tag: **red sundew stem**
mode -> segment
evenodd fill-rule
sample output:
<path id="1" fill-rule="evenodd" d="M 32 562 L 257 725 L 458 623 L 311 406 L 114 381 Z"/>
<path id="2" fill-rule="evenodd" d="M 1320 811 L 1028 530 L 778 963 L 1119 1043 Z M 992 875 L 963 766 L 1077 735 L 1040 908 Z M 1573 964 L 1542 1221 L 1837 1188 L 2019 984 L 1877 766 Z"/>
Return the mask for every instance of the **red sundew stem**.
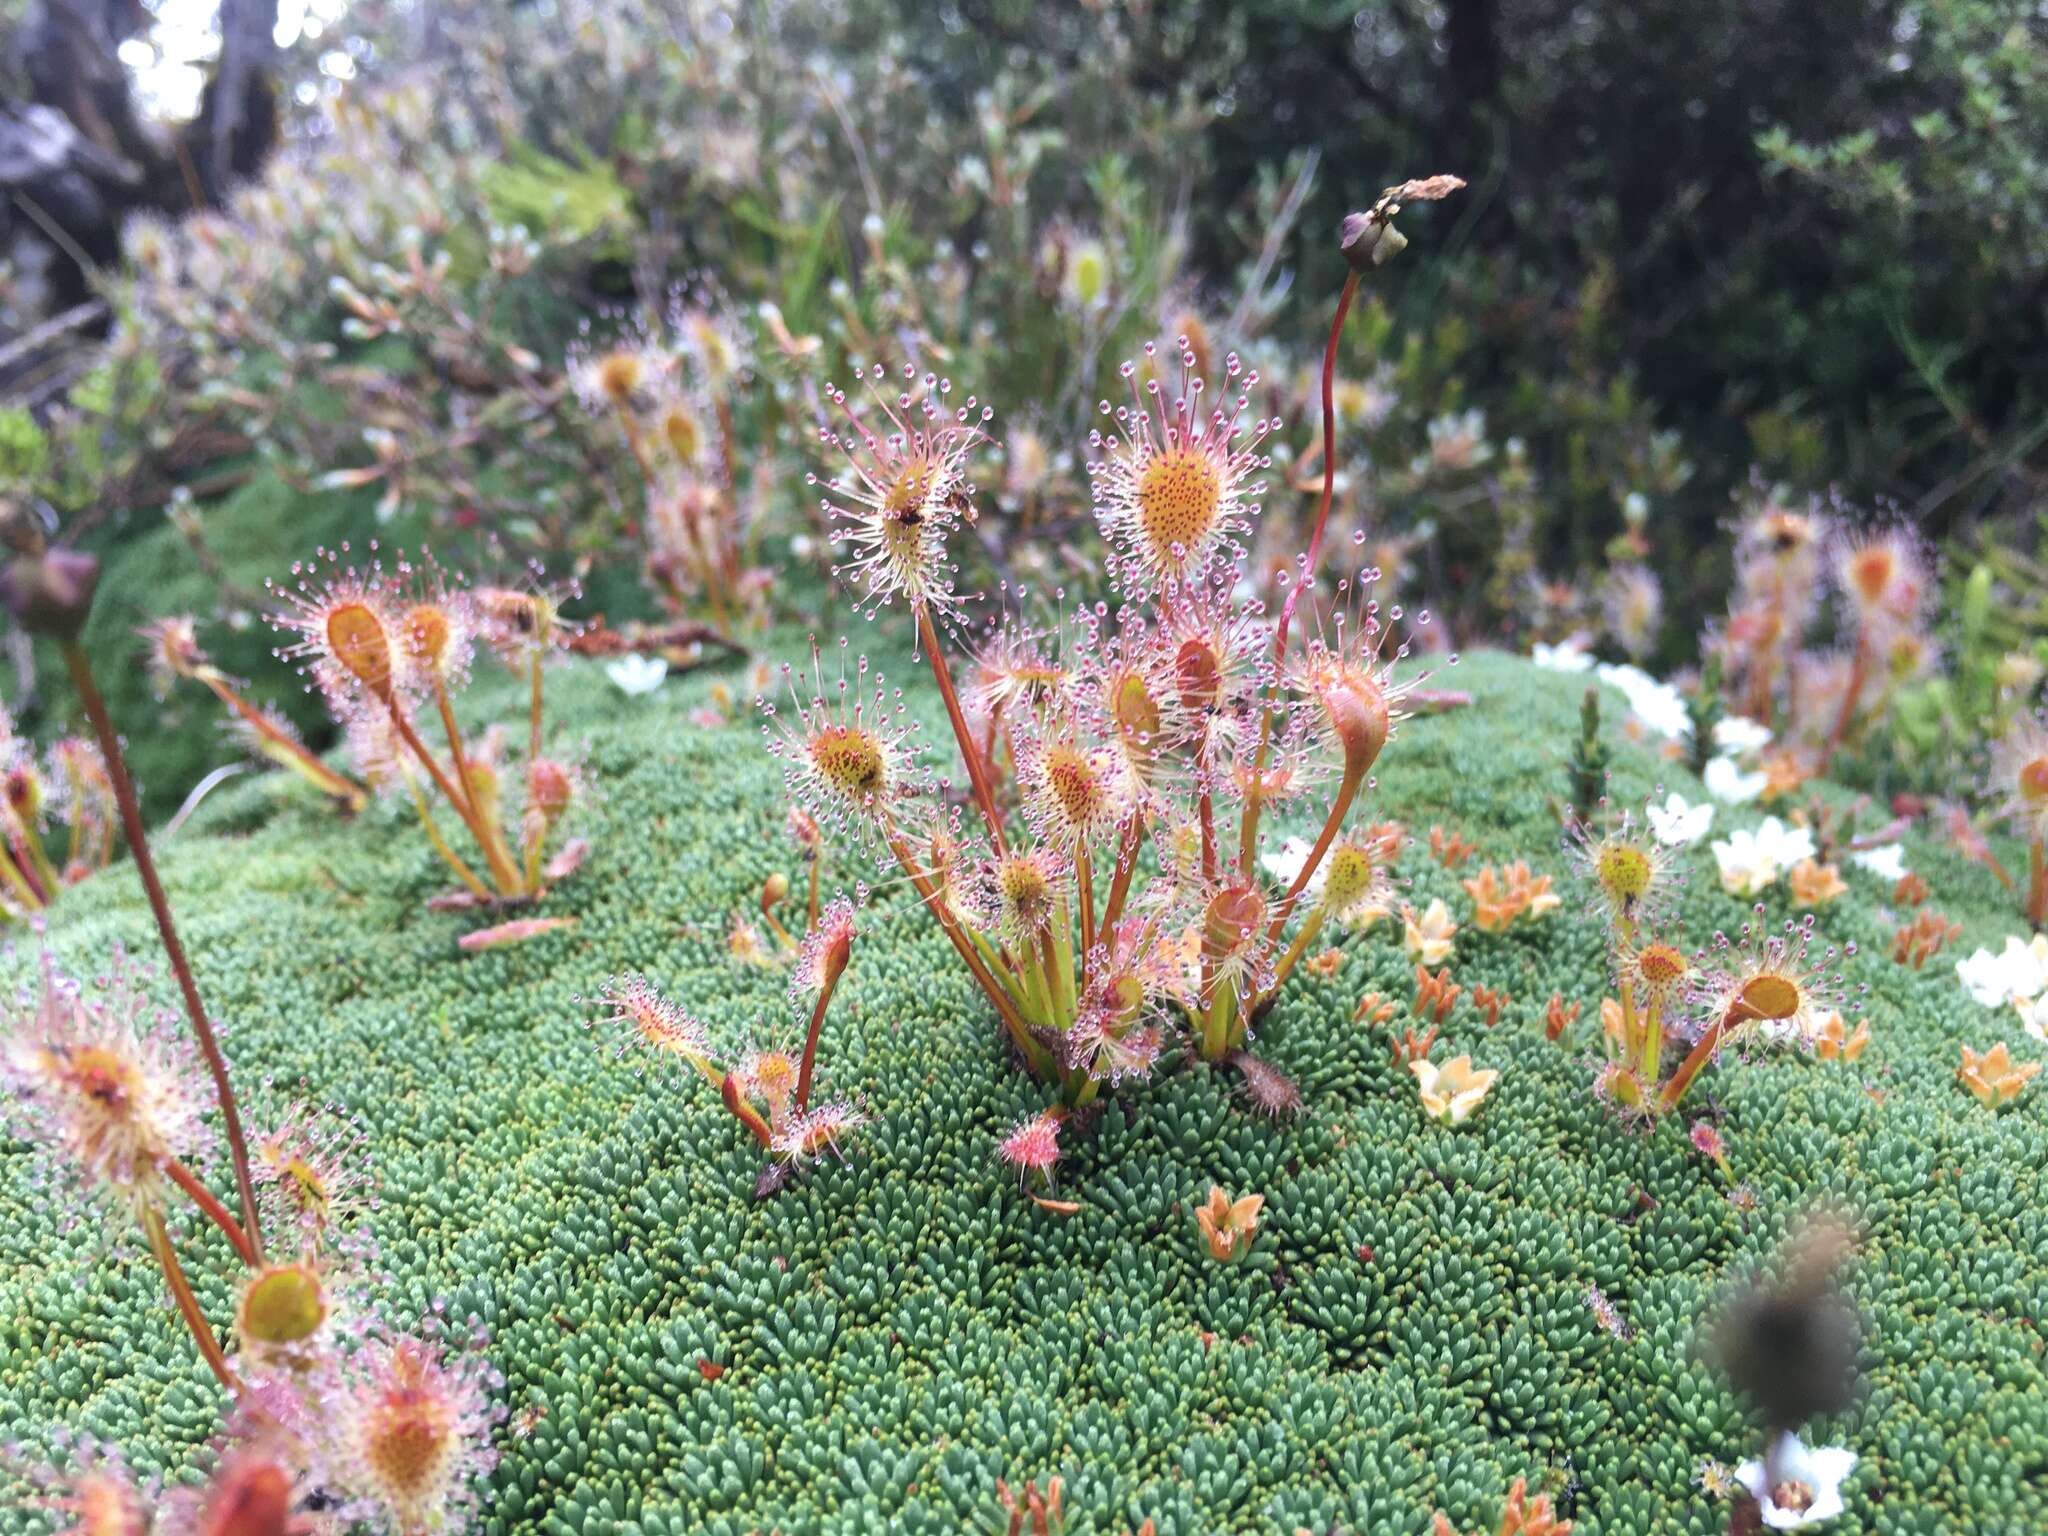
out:
<path id="1" fill-rule="evenodd" d="M 1118 852 L 1115 872 L 1098 927 L 1105 932 L 1113 931 L 1120 920 L 1133 876 L 1138 852 L 1144 833 L 1143 821 L 1135 815 L 1127 826 Z"/>
<path id="2" fill-rule="evenodd" d="M 53 899 L 62 886 L 61 876 L 51 862 L 35 827 L 25 820 L 21 827 L 21 836 L 26 847 L 37 887 L 48 893 L 46 899 Z"/>
<path id="3" fill-rule="evenodd" d="M 433 818 L 425 797 L 408 770 L 404 776 L 424 832 L 431 846 L 469 891 L 486 904 L 494 899 L 491 891 L 446 842 Z"/>
<path id="4" fill-rule="evenodd" d="M 245 1264 L 254 1267 L 259 1263 L 246 1234 L 223 1205 L 210 1192 L 187 1165 L 175 1158 L 168 1158 L 163 1165 L 164 1172 L 232 1242 Z"/>
<path id="5" fill-rule="evenodd" d="M 244 1396 L 245 1388 L 230 1366 L 182 1270 L 159 1213 L 152 1210 L 145 1213 L 141 1219 L 150 1248 L 162 1271 L 181 1317 L 192 1334 L 202 1356 L 216 1377 L 229 1392 L 239 1399 Z"/>
<path id="6" fill-rule="evenodd" d="M 444 682 L 436 670 L 432 679 L 434 697 L 439 718 L 443 726 L 455 772 L 454 781 L 461 794 L 461 808 L 467 807 L 467 819 L 473 827 L 482 820 L 475 796 L 468 759 L 464 751 L 461 735 Z"/>
<path id="7" fill-rule="evenodd" d="M 1214 882 L 1217 874 L 1216 841 L 1212 798 L 1209 790 L 1205 787 L 1198 796 L 1198 814 L 1201 839 L 1201 855 L 1205 881 Z"/>
<path id="8" fill-rule="evenodd" d="M 495 850 L 495 835 L 489 827 L 476 818 L 464 794 L 458 791 L 407 718 L 394 697 L 386 697 L 385 702 L 397 733 L 426 770 L 438 789 L 463 821 L 491 865 L 494 878 L 505 881 L 501 870 L 503 855 Z M 519 894 L 516 873 L 510 884 L 500 894 Z"/>
<path id="9" fill-rule="evenodd" d="M 655 477 L 638 422 L 624 403 L 614 401 L 615 413 L 620 423 L 630 451 L 643 477 L 644 483 L 651 488 L 655 485 Z"/>
<path id="10" fill-rule="evenodd" d="M 810 1020 L 803 1052 L 795 1101 L 797 1111 L 802 1112 L 807 1108 L 811 1092 L 814 1064 L 823 1022 L 837 984 L 846 967 L 843 959 L 835 963 L 828 959 L 819 997 Z"/>
<path id="11" fill-rule="evenodd" d="M 991 709 L 983 744 L 983 753 L 984 761 L 992 770 L 999 765 L 997 749 L 998 728 L 1002 718 L 1003 706 L 1001 702 L 997 702 Z"/>
<path id="12" fill-rule="evenodd" d="M 2027 912 L 2029 921 L 2038 928 L 2048 923 L 2048 849 L 2038 837 L 2030 845 L 2030 879 Z"/>
<path id="13" fill-rule="evenodd" d="M 1321 375 L 1322 434 L 1322 487 L 1303 570 L 1285 597 L 1275 631 L 1274 657 L 1276 664 L 1285 654 L 1293 612 L 1305 587 L 1310 583 L 1317 565 L 1334 496 L 1335 456 L 1334 384 L 1337 354 L 1343 328 L 1359 285 L 1359 272 L 1349 271 L 1338 301 L 1326 343 Z M 1245 806 L 1239 856 L 1245 878 L 1251 878 L 1250 863 L 1262 806 L 1260 798 L 1252 797 Z M 1271 708 L 1262 713 L 1260 746 L 1254 764 L 1255 775 L 1264 772 L 1271 743 Z"/>
<path id="14" fill-rule="evenodd" d="M 39 910 L 45 905 L 16 862 L 6 850 L 0 850 L 0 878 L 4 878 L 13 888 L 25 907 L 32 911 Z"/>
<path id="15" fill-rule="evenodd" d="M 1093 891 L 1092 864 L 1085 845 L 1076 849 L 1076 868 L 1080 931 L 1083 965 L 1083 986 L 1086 980 L 1086 959 L 1094 944 L 1096 930 Z"/>
<path id="16" fill-rule="evenodd" d="M 1833 755 L 1845 740 L 1867 679 L 1869 652 L 1869 635 L 1867 627 L 1859 630 L 1858 640 L 1839 712 L 1821 753 L 1818 767 L 1820 772 L 1825 772 Z"/>
<path id="17" fill-rule="evenodd" d="M 39 909 L 49 906 L 51 895 L 28 848 L 22 832 L 14 832 L 9 835 L 9 850 L 12 861 L 33 898 L 33 905 Z"/>
<path id="18" fill-rule="evenodd" d="M 1319 557 L 1334 494 L 1335 450 L 1334 382 L 1337 353 L 1342 329 L 1359 285 L 1359 274 L 1355 269 L 1348 274 L 1340 295 L 1326 344 L 1321 376 L 1323 447 L 1323 484 L 1302 577 L 1292 586 L 1282 608 L 1276 631 L 1275 658 L 1285 653 L 1291 617 L 1303 587 L 1312 579 Z"/>
<path id="19" fill-rule="evenodd" d="M 1004 988 L 989 970 L 966 937 L 959 932 L 955 920 L 939 897 L 937 890 L 921 872 L 898 834 L 885 829 L 885 839 L 892 854 L 955 948 L 973 978 L 995 1008 L 1022 1054 L 1038 1071 L 1044 1056 Z"/>
<path id="20" fill-rule="evenodd" d="M 1007 853 L 1002 824 L 979 752 L 966 722 L 928 610 L 922 603 L 916 611 L 920 640 L 928 654 L 929 662 L 943 699 L 961 756 L 965 764 L 977 803 L 988 826 L 995 850 L 1000 855 Z"/>
<path id="21" fill-rule="evenodd" d="M 722 473 L 727 490 L 737 493 L 737 476 L 735 454 L 735 434 L 734 421 L 729 400 L 721 393 L 716 400 L 715 409 L 720 431 L 720 448 Z"/>
<path id="22" fill-rule="evenodd" d="M 764 1119 L 741 1095 L 731 1074 L 726 1074 L 720 1080 L 721 1099 L 730 1112 L 744 1125 L 762 1147 L 770 1147 L 774 1134 Z"/>
<path id="23" fill-rule="evenodd" d="M 176 977 L 185 1006 L 213 1082 L 232 1159 L 245 1232 L 257 1263 L 262 1262 L 263 1244 L 246 1142 L 227 1067 L 202 1001 L 150 851 L 135 793 L 116 734 L 84 651 L 75 639 L 61 643 L 66 664 L 92 727 L 106 765 L 126 837 L 171 969 Z"/>
<path id="24" fill-rule="evenodd" d="M 1300 895 L 1307 886 L 1339 831 L 1362 782 L 1363 773 L 1347 771 L 1342 780 L 1336 797 L 1316 842 L 1312 847 L 1300 870 L 1278 905 L 1264 941 L 1267 947 L 1277 943 Z"/>
<path id="25" fill-rule="evenodd" d="M 540 650 L 536 647 L 530 662 L 529 717 L 529 733 L 527 763 L 529 775 L 541 754 L 543 701 L 542 658 Z"/>
<path id="26" fill-rule="evenodd" d="M 799 949 L 799 944 L 781 921 L 777 919 L 769 904 L 764 890 L 761 910 L 763 918 L 781 944 L 791 951 Z"/>
<path id="27" fill-rule="evenodd" d="M 1660 1112 L 1668 1112 L 1676 1107 L 1699 1073 L 1713 1056 L 1726 1035 L 1738 1025 L 1762 1017 L 1739 999 L 1730 1004 L 1723 1016 L 1705 1032 L 1663 1087 L 1658 1100 Z"/>
<path id="28" fill-rule="evenodd" d="M 1264 797 L 1260 790 L 1270 746 L 1272 711 L 1268 709 L 1261 712 L 1259 748 L 1255 758 L 1253 786 L 1248 794 L 1241 818 L 1238 863 L 1241 878 L 1248 880 L 1252 878 L 1258 827 L 1263 811 Z"/>

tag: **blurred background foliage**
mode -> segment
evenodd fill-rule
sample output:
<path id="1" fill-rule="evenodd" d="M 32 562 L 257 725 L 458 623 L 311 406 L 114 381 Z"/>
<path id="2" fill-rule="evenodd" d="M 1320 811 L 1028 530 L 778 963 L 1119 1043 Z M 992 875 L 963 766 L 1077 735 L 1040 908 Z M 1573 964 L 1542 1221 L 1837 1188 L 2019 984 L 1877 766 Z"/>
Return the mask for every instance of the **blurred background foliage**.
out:
<path id="1" fill-rule="evenodd" d="M 720 415 L 728 456 L 717 489 L 784 601 L 824 549 L 807 474 L 825 380 L 847 378 L 845 359 L 909 358 L 995 406 L 999 444 L 968 564 L 1023 581 L 1091 570 L 1085 463 L 1095 406 L 1146 339 L 1187 335 L 1211 363 L 1234 349 L 1262 372 L 1255 409 L 1281 419 L 1264 555 L 1288 560 L 1318 472 L 1314 367 L 1341 268 L 1336 223 L 1400 177 L 1456 170 L 1469 191 L 1413 217 L 1426 249 L 1372 285 L 1342 354 L 1340 523 L 1463 643 L 1587 637 L 1663 669 L 1691 663 L 1732 579 L 1725 525 L 1745 506 L 1817 495 L 1913 524 L 1991 587 L 1954 647 L 1989 657 L 2032 641 L 2048 611 L 2040 542 L 2048 482 L 2048 34 L 2037 0 L 1563 4 L 1550 0 L 1256 0 L 1256 4 L 914 3 L 910 0 L 436 0 L 258 11 L 269 41 L 245 47 L 233 140 L 253 163 L 217 153 L 234 39 L 253 35 L 245 0 L 220 10 L 193 121 L 153 123 L 103 210 L 121 236 L 65 232 L 18 178 L 8 207 L 0 487 L 12 511 L 108 546 L 169 549 L 216 577 L 218 617 L 280 566 L 241 532 L 250 484 L 292 548 L 329 533 L 338 493 L 366 529 L 405 530 L 474 563 L 573 565 L 615 623 L 689 602 L 659 581 L 663 495 L 579 370 L 615 344 L 660 353 L 663 396 Z M 104 31 L 132 76 L 57 108 L 101 159 L 127 154 L 105 104 L 164 53 L 164 11 L 105 8 Z M 9 120 L 51 105 L 36 51 L 74 6 L 15 4 Z M 38 343 L 52 312 L 84 292 L 94 313 Z M 1937 740 L 1956 722 L 1948 695 L 1916 719 Z M 715 329 L 722 362 L 710 368 L 691 328 Z"/>

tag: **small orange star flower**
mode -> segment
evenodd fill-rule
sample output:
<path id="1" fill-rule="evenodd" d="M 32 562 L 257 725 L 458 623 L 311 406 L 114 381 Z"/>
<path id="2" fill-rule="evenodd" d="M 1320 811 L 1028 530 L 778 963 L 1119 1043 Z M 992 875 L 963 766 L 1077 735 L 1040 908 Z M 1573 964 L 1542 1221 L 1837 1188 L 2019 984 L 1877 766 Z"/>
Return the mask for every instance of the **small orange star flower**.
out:
<path id="1" fill-rule="evenodd" d="M 1197 1209 L 1196 1220 L 1213 1258 L 1220 1262 L 1235 1262 L 1248 1253 L 1256 1231 L 1264 1202 L 1263 1195 L 1247 1195 L 1233 1201 L 1220 1185 L 1212 1184 L 1206 1203 Z"/>

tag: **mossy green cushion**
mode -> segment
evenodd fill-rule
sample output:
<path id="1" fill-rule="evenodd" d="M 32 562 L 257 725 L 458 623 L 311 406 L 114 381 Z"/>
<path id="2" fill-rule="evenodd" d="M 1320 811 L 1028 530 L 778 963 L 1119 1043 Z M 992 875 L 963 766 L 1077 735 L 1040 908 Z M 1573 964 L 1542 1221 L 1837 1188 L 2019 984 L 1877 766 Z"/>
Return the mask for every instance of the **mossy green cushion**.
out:
<path id="1" fill-rule="evenodd" d="M 551 1534 L 962 1531 L 992 1509 L 994 1480 L 1064 1475 L 1075 1530 L 1119 1534 L 1149 1515 L 1168 1536 L 1309 1529 L 1419 1536 L 1433 1507 L 1489 1531 L 1514 1476 L 1552 1487 L 1585 1533 L 1719 1533 L 1727 1517 L 1694 1483 L 1702 1461 L 1751 1456 L 1756 1437 L 1695 1348 L 1701 1319 L 1809 1200 L 1840 1195 L 1868 1222 L 1853 1288 L 1869 1319 L 1869 1394 L 1859 1414 L 1811 1432 L 1860 1452 L 1840 1533 L 2047 1529 L 2048 1086 L 1993 1115 L 1956 1084 L 1957 1042 L 2042 1049 L 1962 993 L 1948 952 L 1918 974 L 1888 959 L 1887 884 L 1860 871 L 1822 921 L 1830 939 L 1857 941 L 1875 1044 L 1855 1065 L 1792 1056 L 1713 1067 L 1702 1083 L 1756 1211 L 1746 1216 L 1672 1123 L 1647 1136 L 1617 1127 L 1589 1093 L 1604 949 L 1576 907 L 1508 936 L 1459 932 L 1454 975 L 1513 995 L 1495 1030 L 1462 1004 L 1436 1050 L 1503 1071 L 1474 1123 L 1453 1131 L 1426 1121 L 1382 1034 L 1351 1019 L 1370 987 L 1405 1005 L 1414 985 L 1396 923 L 1350 941 L 1335 976 L 1293 984 L 1256 1044 L 1304 1088 L 1306 1113 L 1277 1122 L 1246 1113 L 1233 1076 L 1185 1066 L 1120 1091 L 1092 1134 L 1070 1136 L 1059 1178 L 1078 1215 L 1041 1211 L 991 1158 L 994 1136 L 1047 1098 L 1012 1066 L 988 1010 L 905 888 L 883 882 L 826 1030 L 823 1086 L 863 1097 L 877 1121 L 850 1164 L 826 1164 L 770 1204 L 751 1199 L 758 1154 L 699 1081 L 638 1073 L 601 1055 L 584 1022 L 607 974 L 642 968 L 731 1043 L 790 1024 L 781 974 L 736 963 L 724 935 L 773 869 L 797 870 L 781 832 L 780 775 L 750 718 L 719 730 L 686 723 L 705 680 L 629 700 L 586 664 L 556 674 L 557 740 L 587 743 L 592 858 L 546 905 L 578 925 L 520 946 L 466 957 L 455 941 L 477 919 L 425 911 L 444 874 L 396 804 L 344 825 L 282 775 L 229 787 L 159 851 L 187 941 L 255 1119 L 269 1118 L 296 1084 L 361 1116 L 382 1183 L 375 1225 L 401 1320 L 437 1298 L 486 1322 L 514 1409 L 545 1407 L 531 1436 L 507 1443 L 486 1528 Z M 38 1440 L 61 1421 L 122 1441 L 145 1466 L 181 1466 L 213 1429 L 220 1398 L 144 1263 L 105 1259 L 101 1224 L 42 1207 L 23 1145 L 0 1149 L 0 1420 Z M 1490 859 L 1524 857 L 1564 881 L 1554 810 L 1582 684 L 1503 657 L 1471 655 L 1437 682 L 1471 691 L 1471 708 L 1402 726 L 1366 813 L 1461 831 Z M 146 908 L 125 864 L 66 894 L 49 930 L 62 961 L 89 973 L 117 942 L 154 954 Z M 1967 930 L 1960 952 L 2022 928 L 2010 897 L 1950 851 L 1913 843 L 1908 857 Z M 1210 1183 L 1268 1198 L 1258 1245 L 1243 1266 L 1214 1265 L 1191 1216 Z M 1702 847 L 1688 859 L 1687 941 L 1743 920 Z M 1616 798 L 1699 788 L 1683 769 L 1624 747 Z M 1471 914 L 1456 878 L 1410 844 L 1405 895 Z M 1539 1019 L 1553 989 L 1587 1006 L 1567 1043 L 1546 1042 Z M 211 1315 L 228 1317 L 219 1244 L 194 1257 Z M 1632 1333 L 1605 1332 L 1586 1301 L 1597 1285 Z M 931 689 L 900 654 L 889 670 L 924 705 Z M 839 849 L 833 876 L 873 874 Z M 1722 809 L 1715 833 L 1758 817 Z"/>

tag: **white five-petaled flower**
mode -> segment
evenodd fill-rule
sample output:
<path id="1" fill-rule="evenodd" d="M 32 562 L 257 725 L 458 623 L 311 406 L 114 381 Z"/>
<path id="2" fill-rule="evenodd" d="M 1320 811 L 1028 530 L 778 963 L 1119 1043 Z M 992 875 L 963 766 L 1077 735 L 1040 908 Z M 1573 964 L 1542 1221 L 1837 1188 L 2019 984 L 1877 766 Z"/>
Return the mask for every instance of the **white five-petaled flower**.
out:
<path id="1" fill-rule="evenodd" d="M 1499 1076 L 1498 1069 L 1475 1070 L 1468 1055 L 1461 1055 L 1441 1065 L 1425 1057 L 1409 1062 L 1409 1070 L 1417 1078 L 1419 1095 L 1426 1113 L 1443 1124 L 1456 1125 L 1464 1123 L 1479 1106 Z"/>
<path id="2" fill-rule="evenodd" d="M 1412 907 L 1407 908 L 1404 917 L 1404 946 L 1408 954 L 1425 966 L 1434 967 L 1449 959 L 1452 954 L 1458 926 L 1451 917 L 1445 903 L 1439 898 L 1432 900 L 1427 908 L 1419 917 Z"/>
<path id="3" fill-rule="evenodd" d="M 1764 1461 L 1747 1461 L 1737 1469 L 1736 1478 L 1759 1502 L 1763 1523 L 1772 1529 L 1791 1530 L 1826 1522 L 1845 1512 L 1841 1488 L 1858 1461 L 1858 1454 L 1841 1447 L 1808 1448 L 1795 1434 L 1780 1435 L 1767 1472 Z M 1767 1476 L 1777 1480 L 1767 1485 Z"/>
<path id="4" fill-rule="evenodd" d="M 1667 738 L 1678 738 L 1688 735 L 1691 729 L 1690 713 L 1683 696 L 1675 686 L 1658 680 L 1639 667 L 1629 664 L 1601 665 L 1596 672 L 1600 680 L 1618 689 L 1625 697 L 1633 713 L 1650 729 Z"/>
<path id="5" fill-rule="evenodd" d="M 660 687 L 668 672 L 668 663 L 661 658 L 636 654 L 626 654 L 618 657 L 605 665 L 606 675 L 615 686 L 629 696 L 643 696 Z"/>
<path id="6" fill-rule="evenodd" d="M 1905 878 L 1908 872 L 1904 862 L 1903 844 L 1893 843 L 1851 853 L 1850 861 L 1855 867 L 1889 881 L 1896 882 Z"/>
<path id="7" fill-rule="evenodd" d="M 1769 727 L 1745 716 L 1727 716 L 1717 721 L 1713 731 L 1713 744 L 1721 753 L 1733 756 L 1759 751 L 1771 742 L 1773 735 Z"/>
<path id="8" fill-rule="evenodd" d="M 1593 657 L 1572 637 L 1553 646 L 1538 641 L 1532 648 L 1531 657 L 1536 665 L 1547 670 L 1568 673 L 1583 673 L 1593 667 Z"/>
<path id="9" fill-rule="evenodd" d="M 1645 806 L 1645 813 L 1660 843 L 1673 847 L 1693 845 L 1705 837 L 1711 827 L 1715 808 L 1709 803 L 1692 804 L 1676 793 L 1670 793 L 1661 807 L 1653 802 Z"/>
<path id="10" fill-rule="evenodd" d="M 2048 1044 L 2048 993 L 2030 1000 L 2015 999 L 2013 1004 L 2025 1032 L 2038 1041 Z"/>
<path id="11" fill-rule="evenodd" d="M 1788 827 L 1776 817 L 1770 817 L 1754 829 L 1741 829 L 1711 845 L 1723 888 L 1732 895 L 1755 896 L 1776 882 L 1785 871 L 1802 861 L 1814 857 L 1817 850 L 1811 834 L 1806 828 Z"/>
<path id="12" fill-rule="evenodd" d="M 1708 761 L 1703 774 L 1704 785 L 1715 799 L 1731 805 L 1745 804 L 1755 800 L 1761 795 L 1768 782 L 1768 775 L 1760 771 L 1745 773 L 1731 757 L 1719 756 Z"/>
<path id="13" fill-rule="evenodd" d="M 2007 938 L 2003 949 L 1996 954 L 1981 948 L 1956 965 L 1958 977 L 1974 1001 L 1987 1008 L 2001 1008 L 2009 1004 L 2030 1004 L 2048 992 L 2048 935 L 2036 934 L 2029 943 L 2013 935 Z"/>

